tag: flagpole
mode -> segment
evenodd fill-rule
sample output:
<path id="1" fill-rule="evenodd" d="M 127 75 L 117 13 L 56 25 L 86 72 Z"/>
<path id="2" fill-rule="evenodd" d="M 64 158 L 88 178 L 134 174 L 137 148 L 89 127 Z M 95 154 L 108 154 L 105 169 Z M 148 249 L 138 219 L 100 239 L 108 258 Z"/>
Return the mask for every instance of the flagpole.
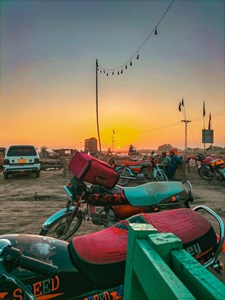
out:
<path id="1" fill-rule="evenodd" d="M 100 137 L 99 122 L 98 107 L 98 61 L 96 58 L 96 114 L 97 130 L 99 145 L 99 149 L 101 153 L 101 141 Z"/>
<path id="2" fill-rule="evenodd" d="M 203 101 L 203 121 L 204 133 L 205 135 L 205 113 L 206 115 L 205 110 L 205 101 Z M 204 139 L 204 151 L 205 149 L 205 137 Z"/>

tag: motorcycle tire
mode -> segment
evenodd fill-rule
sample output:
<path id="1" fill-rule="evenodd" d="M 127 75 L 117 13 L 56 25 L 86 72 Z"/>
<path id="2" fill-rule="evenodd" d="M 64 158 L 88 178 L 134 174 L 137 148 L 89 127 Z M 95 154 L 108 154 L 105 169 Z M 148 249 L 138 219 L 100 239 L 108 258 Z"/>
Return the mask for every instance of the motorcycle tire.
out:
<path id="1" fill-rule="evenodd" d="M 70 215 L 64 215 L 51 225 L 50 225 L 48 229 L 46 229 L 42 228 L 39 234 L 40 235 L 44 236 L 48 236 L 63 240 L 67 240 L 71 238 L 79 228 L 81 226 L 83 218 L 81 214 L 76 214 L 73 219 L 66 232 L 65 234 L 64 232 L 65 228 L 68 224 L 72 211 L 71 211 Z"/>
<path id="2" fill-rule="evenodd" d="M 120 169 L 116 172 L 118 172 L 120 176 L 118 182 L 117 181 L 118 185 L 125 186 L 129 183 L 130 179 L 128 178 L 124 178 L 121 176 L 128 177 L 130 176 L 129 172 L 123 169 Z"/>
<path id="3" fill-rule="evenodd" d="M 161 171 L 157 171 L 155 175 L 155 180 L 159 182 L 160 180 L 160 182 L 163 181 L 168 181 L 168 177 L 167 176 L 163 170 L 159 170 Z"/>
<path id="4" fill-rule="evenodd" d="M 222 178 L 220 181 L 221 185 L 225 187 L 225 178 Z"/>
<path id="5" fill-rule="evenodd" d="M 152 170 L 150 167 L 143 167 L 141 171 L 139 172 L 142 174 L 143 174 L 146 180 L 152 180 L 153 179 L 153 175 Z"/>
<path id="6" fill-rule="evenodd" d="M 212 172 L 211 171 L 209 166 L 205 165 L 201 165 L 198 169 L 198 173 L 200 176 L 202 178 L 206 180 L 211 180 L 213 176 Z"/>

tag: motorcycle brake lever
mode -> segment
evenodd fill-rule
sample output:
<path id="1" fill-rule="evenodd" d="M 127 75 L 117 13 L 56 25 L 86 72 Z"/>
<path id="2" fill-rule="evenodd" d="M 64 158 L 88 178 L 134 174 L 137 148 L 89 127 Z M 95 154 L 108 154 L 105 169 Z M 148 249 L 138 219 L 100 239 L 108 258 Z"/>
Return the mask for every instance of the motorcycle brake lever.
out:
<path id="1" fill-rule="evenodd" d="M 32 272 L 36 272 L 45 276 L 51 276 L 55 275 L 58 271 L 58 267 L 42 261 L 28 256 L 26 256 L 18 249 L 10 246 L 6 246 L 2 251 L 3 261 L 5 268 L 6 272 L 12 272 L 13 269 L 19 267 L 23 268 Z"/>

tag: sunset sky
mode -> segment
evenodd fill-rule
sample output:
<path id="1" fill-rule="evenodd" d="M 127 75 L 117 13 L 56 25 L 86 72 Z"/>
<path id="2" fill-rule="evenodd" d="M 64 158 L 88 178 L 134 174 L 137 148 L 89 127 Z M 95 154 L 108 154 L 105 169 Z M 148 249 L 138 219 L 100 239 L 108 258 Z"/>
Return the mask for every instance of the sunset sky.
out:
<path id="1" fill-rule="evenodd" d="M 146 148 L 155 149 L 160 145 L 168 143 L 179 148 L 184 148 L 185 132 L 183 108 L 188 121 L 187 141 L 188 147 L 202 147 L 202 128 L 208 129 L 209 114 L 211 113 L 214 133 L 214 145 L 225 147 L 225 77 L 224 62 L 225 48 L 224 37 L 225 33 L 224 0 L 206 0 L 112 1 L 82 1 L 2 0 L 0 15 L 0 71 L 1 96 L 0 109 L 0 146 L 7 147 L 12 144 L 32 144 L 39 148 L 45 146 L 49 149 L 60 147 L 82 149 L 86 138 L 97 137 L 96 116 L 96 58 L 99 64 L 98 85 L 99 120 L 102 151 L 114 146 L 114 150 L 127 149 L 131 143 L 138 148 Z M 181 113 L 178 109 L 179 103 L 183 98 L 184 104 Z M 203 101 L 205 101 L 206 115 L 203 119 Z M 153 32 L 157 24 L 157 36 Z M 115 133 L 112 145 L 113 129 Z"/>

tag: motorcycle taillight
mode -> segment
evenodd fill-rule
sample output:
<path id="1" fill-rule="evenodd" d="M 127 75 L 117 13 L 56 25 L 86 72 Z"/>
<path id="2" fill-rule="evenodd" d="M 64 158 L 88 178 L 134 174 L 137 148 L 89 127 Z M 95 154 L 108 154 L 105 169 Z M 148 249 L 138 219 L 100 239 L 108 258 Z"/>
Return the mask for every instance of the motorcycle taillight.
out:
<path id="1" fill-rule="evenodd" d="M 225 241 L 224 241 L 220 251 L 223 252 L 225 252 Z"/>
<path id="2" fill-rule="evenodd" d="M 223 241 L 222 248 L 221 246 L 220 252 L 225 252 L 225 241 Z M 217 240 L 217 244 L 219 244 L 220 240 L 220 236 L 217 234 L 216 233 Z"/>

